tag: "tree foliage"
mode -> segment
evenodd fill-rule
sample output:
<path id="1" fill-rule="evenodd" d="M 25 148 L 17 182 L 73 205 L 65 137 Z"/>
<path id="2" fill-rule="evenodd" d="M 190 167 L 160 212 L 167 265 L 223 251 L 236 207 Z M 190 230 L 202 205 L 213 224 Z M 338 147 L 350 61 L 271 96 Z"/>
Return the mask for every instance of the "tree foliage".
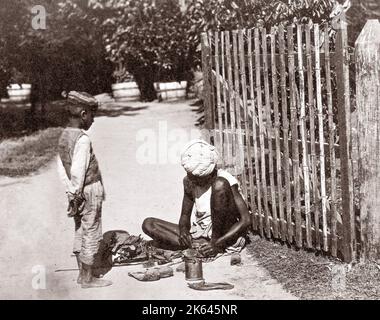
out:
<path id="1" fill-rule="evenodd" d="M 195 0 L 191 5 L 192 10 L 201 12 L 196 14 L 205 18 L 201 23 L 204 30 L 231 30 L 241 28 L 250 28 L 255 27 L 258 23 L 267 27 L 283 23 L 287 24 L 295 21 L 302 22 L 306 22 L 310 19 L 317 23 L 327 21 L 334 5 L 335 1 L 331 0 L 293 0 L 295 1 L 281 0 L 270 1 L 264 0 Z"/>
<path id="2" fill-rule="evenodd" d="M 331 15 L 338 1 L 331 0 L 186 0 L 186 8 L 181 8 L 178 0 L 70 0 L 64 1 L 42 0 L 38 2 L 45 7 L 48 14 L 46 30 L 32 30 L 31 25 L 32 14 L 29 9 L 36 4 L 34 0 L 2 0 L 0 11 L 0 90 L 4 88 L 14 74 L 22 74 L 21 81 L 32 81 L 36 88 L 41 88 L 49 96 L 57 96 L 61 90 L 79 89 L 94 93 L 108 91 L 113 80 L 125 81 L 131 72 L 139 85 L 145 99 L 149 100 L 155 98 L 153 82 L 158 81 L 190 80 L 192 72 L 200 63 L 200 33 L 207 30 L 229 30 L 254 27 L 259 24 L 267 27 L 281 23 L 287 24 L 295 21 L 304 22 L 311 20 L 317 24 L 331 19 Z M 349 16 L 351 25 L 350 38 L 352 43 L 367 18 L 376 17 L 370 14 L 379 2 L 375 0 L 360 0 L 353 3 L 353 7 Z"/>
<path id="3" fill-rule="evenodd" d="M 105 49 L 103 44 L 102 35 L 97 24 L 101 21 L 88 6 L 87 1 L 75 0 L 60 2 L 49 0 L 42 0 L 38 3 L 45 7 L 47 15 L 47 24 L 46 29 L 37 30 L 33 29 L 31 23 L 33 16 L 31 9 L 36 3 L 32 0 L 21 0 L 17 1 L 3 0 L 0 10 L 0 61 L 1 82 L 0 87 L 3 92 L 7 84 L 14 81 L 14 74 L 19 75 L 16 80 L 23 82 L 31 82 L 34 88 L 33 92 L 40 100 L 59 96 L 61 91 L 75 89 L 88 91 L 95 94 L 109 89 L 111 80 L 112 65 L 105 59 Z"/>
<path id="4" fill-rule="evenodd" d="M 213 30 L 228 30 L 253 27 L 259 23 L 264 26 L 268 26 L 296 21 L 303 22 L 311 20 L 317 23 L 327 21 L 336 1 L 330 0 L 300 0 L 292 1 L 278 0 L 274 1 L 260 0 L 186 0 L 186 9 L 180 8 L 178 0 L 96 0 L 91 2 L 94 8 L 108 10 L 108 16 L 103 22 L 107 52 L 110 60 L 114 64 L 118 80 L 122 81 L 127 72 L 132 73 L 139 84 L 140 90 L 145 96 L 144 87 L 153 88 L 153 81 L 174 80 L 189 80 L 191 72 L 200 64 L 200 35 L 202 31 Z M 148 89 L 147 99 L 152 98 Z"/>
<path id="5" fill-rule="evenodd" d="M 0 95 L 4 90 L 8 81 L 11 77 L 11 70 L 17 65 L 21 67 L 19 63 L 25 53 L 24 46 L 19 44 L 24 44 L 27 27 L 26 22 L 31 20 L 25 19 L 20 19 L 21 16 L 28 16 L 28 1 L 24 0 L 16 1 L 4 0 L 0 8 L 0 87 Z"/>
<path id="6" fill-rule="evenodd" d="M 189 16 L 181 10 L 178 0 L 162 0 L 158 1 L 146 0 L 135 1 L 131 0 L 109 0 L 105 1 L 93 1 L 93 8 L 109 9 L 108 17 L 103 22 L 104 36 L 109 59 L 115 66 L 115 74 L 118 81 L 123 81 L 128 73 L 132 73 L 140 88 L 144 100 L 151 100 L 155 98 L 155 94 L 153 86 L 154 81 L 169 81 L 189 79 L 191 69 L 197 56 L 196 51 L 197 44 L 196 35 L 197 30 Z"/>
<path id="7" fill-rule="evenodd" d="M 348 32 L 349 42 L 351 46 L 354 46 L 355 41 L 365 24 L 368 19 L 380 19 L 380 1 L 376 0 L 352 0 L 352 5 L 351 9 L 347 12 Z"/>

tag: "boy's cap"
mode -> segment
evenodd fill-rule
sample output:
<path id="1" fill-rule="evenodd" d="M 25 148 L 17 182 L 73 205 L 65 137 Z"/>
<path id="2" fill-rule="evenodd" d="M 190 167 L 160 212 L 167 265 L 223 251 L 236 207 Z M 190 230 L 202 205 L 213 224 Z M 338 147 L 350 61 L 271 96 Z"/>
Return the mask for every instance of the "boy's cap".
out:
<path id="1" fill-rule="evenodd" d="M 62 96 L 66 98 L 70 102 L 82 104 L 97 108 L 98 106 L 98 101 L 91 95 L 85 92 L 71 91 L 67 93 L 68 92 L 62 91 Z"/>

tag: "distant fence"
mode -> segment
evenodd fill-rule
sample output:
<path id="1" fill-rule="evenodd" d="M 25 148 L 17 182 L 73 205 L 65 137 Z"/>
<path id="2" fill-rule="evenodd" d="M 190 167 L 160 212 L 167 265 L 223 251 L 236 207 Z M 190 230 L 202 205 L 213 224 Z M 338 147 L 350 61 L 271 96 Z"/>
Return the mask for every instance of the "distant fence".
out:
<path id="1" fill-rule="evenodd" d="M 205 125 L 210 131 L 210 141 L 218 147 L 223 159 L 221 166 L 240 178 L 244 194 L 252 213 L 252 227 L 263 236 L 282 240 L 300 247 L 322 250 L 334 256 L 341 255 L 345 261 L 351 261 L 355 256 L 355 223 L 351 147 L 351 113 L 350 106 L 347 31 L 345 24 L 341 23 L 339 30 L 333 33 L 328 25 L 306 24 L 273 27 L 269 30 L 258 28 L 242 30 L 210 32 L 202 34 L 202 58 L 204 85 Z"/>

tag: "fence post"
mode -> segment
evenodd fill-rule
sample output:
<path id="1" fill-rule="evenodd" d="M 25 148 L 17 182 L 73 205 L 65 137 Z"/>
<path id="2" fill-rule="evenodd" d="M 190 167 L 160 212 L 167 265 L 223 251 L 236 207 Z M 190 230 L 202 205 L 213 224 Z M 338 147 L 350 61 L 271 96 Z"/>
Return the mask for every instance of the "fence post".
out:
<path id="1" fill-rule="evenodd" d="M 339 146 L 341 165 L 341 178 L 342 200 L 342 213 L 343 235 L 343 257 L 345 262 L 351 262 L 355 257 L 356 242 L 355 233 L 355 228 L 353 188 L 353 177 L 351 153 L 351 116 L 350 103 L 349 80 L 349 59 L 347 37 L 347 26 L 345 22 L 341 21 L 337 34 L 336 45 L 336 62 L 337 82 L 338 112 L 339 133 L 340 147 Z"/>
<path id="2" fill-rule="evenodd" d="M 379 193 L 380 189 L 380 24 L 378 20 L 368 20 L 355 43 L 356 83 L 356 94 L 358 122 L 358 154 L 360 215 L 361 225 L 362 259 L 367 260 L 376 260 L 380 259 L 380 197 Z"/>
<path id="3" fill-rule="evenodd" d="M 213 90 L 211 82 L 212 73 L 211 75 L 210 56 L 211 52 L 207 34 L 208 33 L 204 32 L 201 39 L 202 64 L 203 82 L 203 90 L 202 94 L 204 110 L 204 128 L 208 131 L 209 137 L 204 137 L 210 141 L 208 142 L 212 142 L 213 138 L 212 131 L 214 129 L 213 112 L 213 105 L 212 101 L 211 90 Z"/>

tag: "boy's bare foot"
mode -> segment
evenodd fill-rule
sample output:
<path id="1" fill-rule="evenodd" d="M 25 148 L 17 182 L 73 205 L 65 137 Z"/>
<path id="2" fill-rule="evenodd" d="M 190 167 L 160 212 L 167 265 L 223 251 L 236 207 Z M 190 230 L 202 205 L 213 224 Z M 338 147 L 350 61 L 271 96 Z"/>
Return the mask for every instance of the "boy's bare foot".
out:
<path id="1" fill-rule="evenodd" d="M 81 288 L 85 289 L 88 288 L 95 288 L 104 287 L 112 285 L 112 282 L 107 280 L 99 279 L 93 276 L 92 271 L 92 266 L 90 265 L 82 264 L 83 270 L 82 277 Z"/>
<path id="2" fill-rule="evenodd" d="M 82 271 L 81 271 L 78 276 L 77 279 L 77 284 L 82 284 Z M 98 275 L 93 275 L 93 277 L 98 278 L 103 278 L 104 275 L 102 274 Z"/>

